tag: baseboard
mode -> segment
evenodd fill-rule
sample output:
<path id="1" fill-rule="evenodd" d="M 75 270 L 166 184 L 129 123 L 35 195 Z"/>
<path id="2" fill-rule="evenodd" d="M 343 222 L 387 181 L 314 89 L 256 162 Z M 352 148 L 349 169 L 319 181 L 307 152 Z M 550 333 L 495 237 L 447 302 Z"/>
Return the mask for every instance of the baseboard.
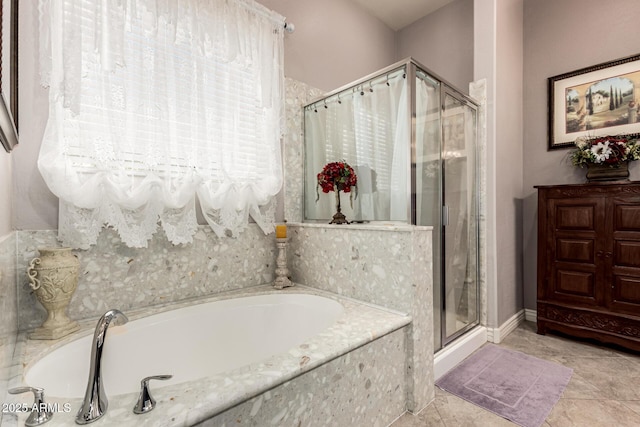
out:
<path id="1" fill-rule="evenodd" d="M 514 315 L 499 327 L 497 328 L 487 328 L 487 341 L 494 343 L 500 343 L 505 337 L 519 326 L 525 319 L 525 311 L 524 309 Z"/>
<path id="2" fill-rule="evenodd" d="M 525 309 L 525 320 L 528 321 L 536 323 L 537 321 L 537 310 L 527 309 Z"/>
<path id="3" fill-rule="evenodd" d="M 434 361 L 434 375 L 436 381 L 443 375 L 487 342 L 487 328 L 479 326 L 461 337 L 446 347 L 435 354 Z"/>

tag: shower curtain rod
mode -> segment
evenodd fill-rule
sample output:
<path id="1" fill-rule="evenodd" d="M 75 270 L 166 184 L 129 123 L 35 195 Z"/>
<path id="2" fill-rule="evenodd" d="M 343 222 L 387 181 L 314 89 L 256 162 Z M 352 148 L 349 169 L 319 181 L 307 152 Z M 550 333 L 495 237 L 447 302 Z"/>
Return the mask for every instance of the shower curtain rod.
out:
<path id="1" fill-rule="evenodd" d="M 468 101 L 477 106 L 480 106 L 480 101 L 476 100 L 462 91 L 445 79 L 430 70 L 430 69 L 411 57 L 408 57 L 403 60 L 397 62 L 348 84 L 331 91 L 310 101 L 309 103 L 305 104 L 305 107 L 319 102 L 326 98 L 329 98 L 348 89 L 360 86 L 368 81 L 387 74 L 402 67 L 407 67 L 411 64 L 415 65 L 415 67 L 425 73 L 431 78 L 436 80 L 444 84 L 455 91 Z"/>
<path id="2" fill-rule="evenodd" d="M 389 86 L 389 81 L 398 77 L 406 78 L 406 69 L 402 67 L 390 71 L 388 73 L 379 75 L 361 83 L 347 88 L 343 90 L 324 97 L 304 106 L 304 109 L 317 111 L 318 106 L 324 106 L 324 108 L 328 108 L 327 103 L 332 103 L 336 102 L 340 105 L 342 103 L 341 99 L 351 96 L 352 97 L 358 94 L 362 96 L 369 92 L 373 92 L 373 86 L 384 85 Z"/>

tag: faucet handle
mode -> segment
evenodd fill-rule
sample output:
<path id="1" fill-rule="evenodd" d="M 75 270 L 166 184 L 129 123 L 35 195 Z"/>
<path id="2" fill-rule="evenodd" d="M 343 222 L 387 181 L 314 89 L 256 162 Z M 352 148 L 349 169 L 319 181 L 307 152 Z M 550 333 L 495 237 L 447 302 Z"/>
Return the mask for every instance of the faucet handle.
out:
<path id="1" fill-rule="evenodd" d="M 147 377 L 141 380 L 141 390 L 136 404 L 133 409 L 133 412 L 137 414 L 143 414 L 152 410 L 155 406 L 156 402 L 151 395 L 149 389 L 149 380 L 168 380 L 172 378 L 172 375 L 157 375 Z"/>
<path id="2" fill-rule="evenodd" d="M 53 412 L 47 410 L 48 408 L 44 398 L 44 389 L 42 388 L 25 386 L 23 387 L 18 387 L 7 390 L 9 394 L 20 394 L 30 392 L 32 392 L 34 396 L 34 403 L 32 406 L 32 410 L 25 423 L 26 426 L 31 427 L 43 424 L 49 421 L 53 416 Z"/>

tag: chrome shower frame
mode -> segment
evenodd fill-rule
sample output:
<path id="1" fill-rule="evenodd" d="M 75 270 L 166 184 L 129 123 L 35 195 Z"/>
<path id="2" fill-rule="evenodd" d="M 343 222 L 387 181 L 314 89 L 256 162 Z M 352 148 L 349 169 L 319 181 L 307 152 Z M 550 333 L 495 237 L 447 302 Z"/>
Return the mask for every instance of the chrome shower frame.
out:
<path id="1" fill-rule="evenodd" d="M 402 221 L 397 223 L 414 225 L 418 224 L 416 201 L 417 200 L 416 155 L 416 77 L 418 72 L 422 73 L 438 84 L 441 113 L 444 109 L 444 102 L 446 94 L 465 104 L 474 110 L 476 115 L 475 128 L 476 138 L 478 134 L 478 112 L 480 103 L 464 93 L 449 82 L 413 58 L 409 57 L 340 87 L 314 99 L 302 107 L 302 115 L 308 108 L 326 105 L 327 101 L 335 97 L 369 86 L 376 80 L 384 81 L 384 77 L 401 69 L 405 70 L 409 94 L 407 98 L 409 116 L 408 121 L 410 140 L 407 145 L 409 178 L 407 184 L 407 188 L 410 195 L 406 208 L 406 222 Z M 474 207 L 476 222 L 476 275 L 475 279 L 476 287 L 476 297 L 478 313 L 475 322 L 471 323 L 450 336 L 446 337 L 445 306 L 445 297 L 441 298 L 440 305 L 441 345 L 437 351 L 480 324 L 480 288 L 479 284 L 480 276 L 480 195 L 480 164 L 478 144 L 475 144 L 475 173 L 476 177 L 473 190 L 476 194 Z M 446 256 L 445 239 L 440 238 L 440 262 L 439 267 L 441 272 L 439 285 L 442 297 L 444 293 L 444 272 Z M 304 207 L 304 199 L 315 195 L 306 194 L 306 184 L 301 200 L 303 216 L 303 222 L 322 224 L 323 220 L 307 219 Z M 442 156 L 443 142 L 443 120 L 440 119 L 440 170 L 443 171 L 445 166 Z M 445 186 L 444 177 L 441 172 L 439 182 L 439 199 L 441 203 L 445 200 Z M 433 230 L 444 236 L 444 227 L 441 213 L 440 222 L 440 230 Z M 306 169 L 306 148 L 303 143 L 302 153 Z M 370 221 L 371 224 L 382 223 L 388 224 L 393 221 Z M 303 136 L 305 133 L 305 120 L 303 120 Z"/>

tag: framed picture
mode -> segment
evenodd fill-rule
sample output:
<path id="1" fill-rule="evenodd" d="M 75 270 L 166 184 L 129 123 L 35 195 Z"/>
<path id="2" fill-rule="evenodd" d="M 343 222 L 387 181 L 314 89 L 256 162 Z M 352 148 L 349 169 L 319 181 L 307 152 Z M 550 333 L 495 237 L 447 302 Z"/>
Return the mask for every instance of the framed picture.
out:
<path id="1" fill-rule="evenodd" d="M 18 56 L 17 52 L 18 42 L 18 0 L 0 0 L 0 143 L 8 153 L 18 142 L 17 124 L 18 112 Z"/>
<path id="2" fill-rule="evenodd" d="M 548 146 L 549 150 L 574 146 L 576 138 L 582 136 L 586 137 L 640 133 L 640 113 L 638 109 L 640 102 L 640 54 L 548 78 L 548 95 L 549 99 L 548 124 L 549 135 Z"/>

